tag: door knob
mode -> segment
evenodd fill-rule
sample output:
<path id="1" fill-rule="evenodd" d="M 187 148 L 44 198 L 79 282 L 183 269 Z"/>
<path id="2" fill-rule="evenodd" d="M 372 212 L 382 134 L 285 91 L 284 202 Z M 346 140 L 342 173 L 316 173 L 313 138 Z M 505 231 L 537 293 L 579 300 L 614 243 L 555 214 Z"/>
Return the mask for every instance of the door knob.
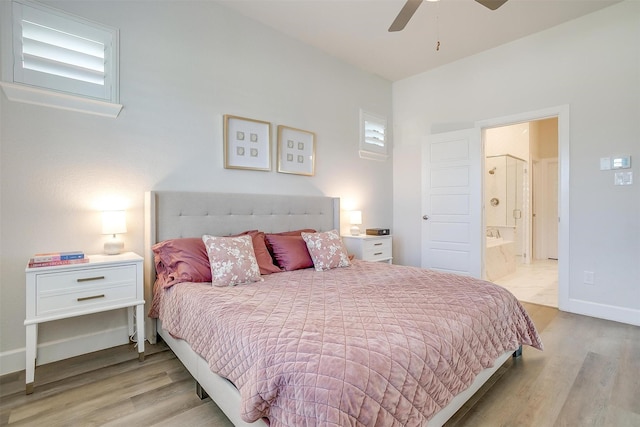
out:
<path id="1" fill-rule="evenodd" d="M 427 215 L 423 215 L 422 219 L 424 220 L 428 220 L 429 218 L 429 216 Z"/>

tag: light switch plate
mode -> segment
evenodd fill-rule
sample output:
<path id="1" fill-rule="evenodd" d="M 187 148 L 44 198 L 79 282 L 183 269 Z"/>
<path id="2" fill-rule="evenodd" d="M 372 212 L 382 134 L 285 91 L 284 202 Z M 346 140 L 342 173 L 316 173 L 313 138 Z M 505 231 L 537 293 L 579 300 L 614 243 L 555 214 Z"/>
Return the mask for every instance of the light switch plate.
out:
<path id="1" fill-rule="evenodd" d="M 625 155 L 621 156 L 617 156 L 612 158 L 611 161 L 611 168 L 614 169 L 627 169 L 631 167 L 631 156 L 629 155 Z"/>
<path id="2" fill-rule="evenodd" d="M 603 157 L 601 158 L 600 159 L 600 170 L 610 170 L 611 168 L 611 161 L 610 157 Z"/>

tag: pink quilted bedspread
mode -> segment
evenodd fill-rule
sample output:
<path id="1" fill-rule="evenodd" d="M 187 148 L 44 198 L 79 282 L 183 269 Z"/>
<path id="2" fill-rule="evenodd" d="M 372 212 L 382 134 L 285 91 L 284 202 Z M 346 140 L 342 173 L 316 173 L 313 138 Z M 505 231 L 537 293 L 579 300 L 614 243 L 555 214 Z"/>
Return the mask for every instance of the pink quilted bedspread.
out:
<path id="1" fill-rule="evenodd" d="M 499 286 L 475 279 L 416 268 L 355 261 L 351 267 L 319 272 L 309 269 L 264 276 L 264 281 L 249 285 L 223 288 L 203 284 L 181 283 L 163 291 L 160 313 L 164 328 L 174 336 L 186 340 L 196 352 L 208 361 L 211 370 L 232 381 L 241 392 L 241 417 L 249 422 L 268 416 L 271 426 L 421 426 L 455 396 L 469 386 L 478 372 L 490 366 L 498 356 L 523 344 L 542 349 L 542 343 L 528 314 L 510 293 Z"/>

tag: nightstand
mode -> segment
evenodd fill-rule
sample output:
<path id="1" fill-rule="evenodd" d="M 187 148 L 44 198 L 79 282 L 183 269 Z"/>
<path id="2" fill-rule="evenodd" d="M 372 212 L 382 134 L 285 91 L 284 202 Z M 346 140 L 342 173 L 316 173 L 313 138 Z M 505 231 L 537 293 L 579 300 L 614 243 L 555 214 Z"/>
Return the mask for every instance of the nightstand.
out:
<path id="1" fill-rule="evenodd" d="M 26 318 L 24 324 L 26 328 L 26 393 L 31 394 L 34 388 L 35 366 L 37 354 L 37 336 L 39 323 L 128 307 L 129 321 L 129 334 L 133 332 L 134 320 L 132 314 L 135 306 L 135 324 L 140 362 L 144 360 L 144 313 L 143 258 L 135 253 L 130 252 L 117 255 L 90 255 L 88 263 L 44 267 L 26 268 Z"/>
<path id="2" fill-rule="evenodd" d="M 353 255 L 358 259 L 377 262 L 382 261 L 392 264 L 392 236 L 390 235 L 379 236 L 375 235 L 360 235 L 356 236 L 348 235 L 344 235 L 342 238 L 348 252 Z"/>

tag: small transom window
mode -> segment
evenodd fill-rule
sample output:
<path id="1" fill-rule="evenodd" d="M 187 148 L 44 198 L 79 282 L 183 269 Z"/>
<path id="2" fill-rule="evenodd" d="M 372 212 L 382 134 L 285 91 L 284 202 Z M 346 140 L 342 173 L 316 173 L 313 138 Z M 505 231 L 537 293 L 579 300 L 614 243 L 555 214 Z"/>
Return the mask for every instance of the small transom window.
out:
<path id="1" fill-rule="evenodd" d="M 118 30 L 27 0 L 13 0 L 11 9 L 12 23 L 12 44 L 11 49 L 13 69 L 3 69 L 3 81 L 73 96 L 115 104 L 119 103 L 118 76 Z M 68 99 L 54 96 L 48 100 L 61 99 L 68 103 Z M 15 90 L 16 86 L 11 86 L 10 90 Z M 38 102 L 46 106 L 48 102 Z"/>
<path id="2" fill-rule="evenodd" d="M 387 133 L 387 122 L 386 118 L 361 110 L 360 111 L 360 141 L 359 154 L 361 158 L 380 160 L 386 160 L 388 157 L 388 151 L 389 139 Z"/>

